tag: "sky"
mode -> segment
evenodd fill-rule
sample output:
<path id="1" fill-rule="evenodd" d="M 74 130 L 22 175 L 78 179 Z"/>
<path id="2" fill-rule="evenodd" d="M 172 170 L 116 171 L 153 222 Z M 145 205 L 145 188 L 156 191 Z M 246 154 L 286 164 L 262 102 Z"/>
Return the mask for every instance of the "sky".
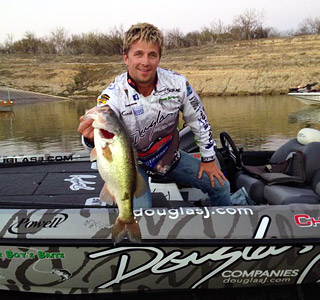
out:
<path id="1" fill-rule="evenodd" d="M 185 33 L 196 30 L 201 30 L 204 26 L 209 27 L 213 22 L 222 21 L 224 25 L 231 25 L 234 17 L 250 9 L 264 13 L 263 27 L 272 27 L 281 32 L 299 29 L 298 25 L 306 18 L 320 18 L 320 0 L 191 0 L 165 0 L 159 1 L 153 0 L 84 0 L 56 0 L 52 1 L 38 0 L 0 0 L 0 44 L 4 42 L 10 35 L 14 41 L 23 38 L 26 32 L 31 32 L 39 38 L 49 36 L 51 32 L 58 28 L 64 28 L 68 34 L 77 34 L 91 32 L 106 32 L 122 26 L 125 31 L 133 24 L 140 22 L 148 22 L 154 24 L 162 30 L 179 29 Z"/>

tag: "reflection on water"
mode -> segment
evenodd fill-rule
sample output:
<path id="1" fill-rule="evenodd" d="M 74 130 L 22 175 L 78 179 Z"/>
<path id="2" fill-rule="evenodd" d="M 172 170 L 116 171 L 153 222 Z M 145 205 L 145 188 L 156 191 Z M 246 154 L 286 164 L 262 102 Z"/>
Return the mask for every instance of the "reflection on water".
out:
<path id="1" fill-rule="evenodd" d="M 267 97 L 257 96 L 249 97 L 208 97 L 202 99 L 211 123 L 215 140 L 219 146 L 219 133 L 227 130 L 237 145 L 247 149 L 267 149 L 274 150 L 290 138 L 295 137 L 301 128 L 308 127 L 320 129 L 320 108 L 316 106 L 307 106 L 287 96 L 271 96 Z M 0 155 L 12 155 L 78 151 L 83 149 L 77 129 L 79 117 L 83 114 L 86 109 L 95 105 L 95 100 L 72 100 L 15 106 L 14 112 L 0 112 Z"/>
<path id="2" fill-rule="evenodd" d="M 8 155 L 31 154 L 58 152 L 66 152 L 82 150 L 83 149 L 81 144 L 80 137 L 77 131 L 79 118 L 88 107 L 91 107 L 96 103 L 91 100 L 72 100 L 70 101 L 63 101 L 15 106 L 14 113 L 10 116 L 0 112 L 0 155 Z"/>
<path id="3" fill-rule="evenodd" d="M 309 115 L 313 114 L 313 111 L 320 109 L 316 106 L 307 106 L 294 99 L 287 96 L 249 96 L 245 97 L 230 97 L 208 98 L 202 98 L 205 105 L 217 144 L 219 145 L 219 133 L 222 131 L 227 131 L 237 145 L 247 149 L 255 149 L 272 150 L 276 149 L 290 138 L 295 137 L 300 129 L 306 127 L 310 127 L 320 129 L 320 117 L 310 119 L 304 118 L 293 121 L 291 116 L 302 109 L 309 108 Z"/>
<path id="4" fill-rule="evenodd" d="M 310 127 L 314 124 L 320 123 L 320 107 L 318 106 L 305 106 L 300 109 L 300 110 L 293 113 L 289 116 L 289 121 L 293 123 L 299 123 L 304 124 L 305 127 Z"/>

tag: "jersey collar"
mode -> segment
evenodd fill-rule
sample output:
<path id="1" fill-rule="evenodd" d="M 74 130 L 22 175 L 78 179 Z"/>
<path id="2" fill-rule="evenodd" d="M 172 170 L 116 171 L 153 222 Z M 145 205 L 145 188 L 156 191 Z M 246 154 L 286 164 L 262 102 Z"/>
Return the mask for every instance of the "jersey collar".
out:
<path id="1" fill-rule="evenodd" d="M 135 80 L 131 77 L 129 73 L 127 71 L 127 81 L 129 85 L 133 88 L 139 93 L 140 93 L 136 84 Z M 154 84 L 154 90 L 157 91 L 158 77 L 157 71 L 156 74 Z"/>

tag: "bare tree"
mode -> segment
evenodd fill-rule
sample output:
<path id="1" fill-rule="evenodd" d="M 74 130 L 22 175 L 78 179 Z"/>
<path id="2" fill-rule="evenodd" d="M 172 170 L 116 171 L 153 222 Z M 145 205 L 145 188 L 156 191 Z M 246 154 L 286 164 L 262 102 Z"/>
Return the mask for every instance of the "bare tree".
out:
<path id="1" fill-rule="evenodd" d="M 228 29 L 228 26 L 225 26 L 223 22 L 219 19 L 210 23 L 210 28 L 213 33 L 217 35 L 221 35 L 227 33 Z"/>
<path id="2" fill-rule="evenodd" d="M 210 30 L 212 34 L 215 38 L 215 43 L 217 43 L 219 41 L 225 40 L 230 38 L 230 26 L 224 25 L 223 21 L 222 21 L 219 19 L 216 21 L 211 22 L 210 26 Z"/>
<path id="3" fill-rule="evenodd" d="M 18 41 L 14 42 L 14 43 L 12 46 L 14 52 L 20 52 L 25 53 L 36 54 L 41 46 L 42 45 L 42 41 L 36 37 L 36 36 L 33 32 L 29 31 L 27 31 L 22 39 Z"/>
<path id="4" fill-rule="evenodd" d="M 297 34 L 306 35 L 313 35 L 320 34 L 320 17 L 312 19 L 311 17 L 305 19 L 299 24 L 299 28 Z"/>
<path id="5" fill-rule="evenodd" d="M 249 40 L 254 38 L 254 34 L 259 28 L 263 28 L 264 13 L 263 11 L 259 11 L 255 9 L 249 9 L 234 18 L 233 23 L 232 30 L 234 34 L 239 35 L 238 38 L 243 39 Z"/>
<path id="6" fill-rule="evenodd" d="M 64 53 L 66 49 L 66 45 L 68 40 L 68 32 L 62 27 L 58 27 L 56 28 L 50 32 L 49 42 L 52 43 L 53 46 L 57 54 L 62 54 Z"/>
<path id="7" fill-rule="evenodd" d="M 6 38 L 4 42 L 4 49 L 7 53 L 11 53 L 12 51 L 12 47 L 14 43 L 13 40 L 13 35 L 11 34 L 7 34 Z"/>
<path id="8" fill-rule="evenodd" d="M 169 30 L 166 33 L 165 31 L 164 37 L 165 45 L 167 49 L 179 48 L 179 47 L 183 46 L 184 42 L 184 36 L 180 29 L 176 28 L 175 29 Z"/>

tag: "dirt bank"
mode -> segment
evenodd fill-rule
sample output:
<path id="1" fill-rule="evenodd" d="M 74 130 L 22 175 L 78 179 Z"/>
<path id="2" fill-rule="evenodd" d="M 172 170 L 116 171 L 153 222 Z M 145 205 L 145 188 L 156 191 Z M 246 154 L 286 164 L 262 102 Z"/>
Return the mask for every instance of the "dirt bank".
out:
<path id="1" fill-rule="evenodd" d="M 161 63 L 161 67 L 173 69 L 187 76 L 188 80 L 201 95 L 252 95 L 283 94 L 287 93 L 289 87 L 316 81 L 320 82 L 320 35 L 315 36 L 304 36 L 292 38 L 272 39 L 236 42 L 221 45 L 217 44 L 204 47 L 165 51 Z M 96 56 L 53 56 L 7 55 L 1 54 L 0 59 L 0 86 L 8 86 L 20 89 L 65 97 L 96 97 L 106 85 L 113 81 L 114 77 L 125 69 L 121 56 L 110 57 Z"/>

